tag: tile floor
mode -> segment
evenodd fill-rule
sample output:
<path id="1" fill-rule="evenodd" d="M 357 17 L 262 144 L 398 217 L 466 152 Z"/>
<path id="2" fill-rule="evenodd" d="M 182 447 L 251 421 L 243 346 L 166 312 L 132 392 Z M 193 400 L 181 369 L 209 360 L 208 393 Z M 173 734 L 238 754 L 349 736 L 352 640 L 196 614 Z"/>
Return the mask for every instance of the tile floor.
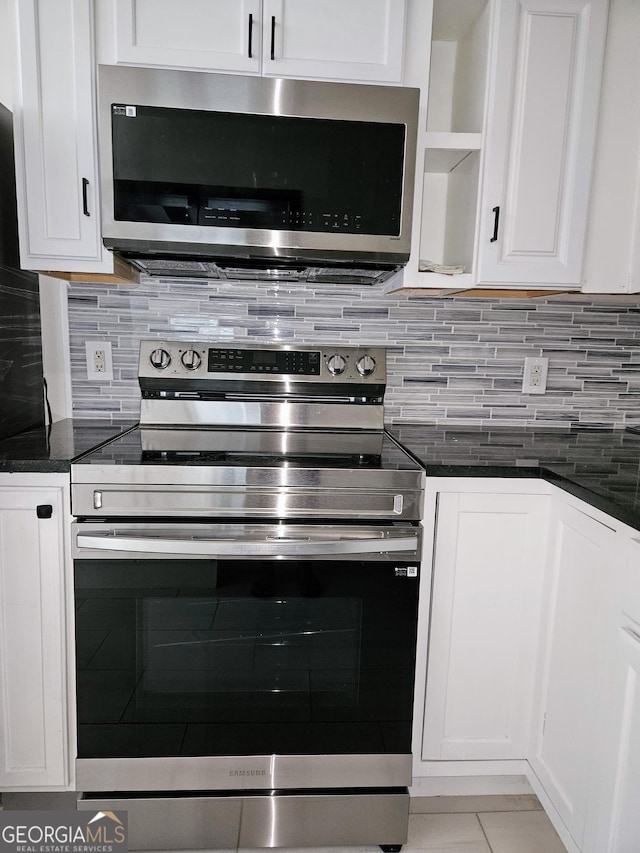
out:
<path id="1" fill-rule="evenodd" d="M 407 844 L 403 846 L 404 853 L 418 853 L 423 850 L 432 853 L 510 853 L 567 853 L 565 848 L 535 797 L 518 798 L 490 797 L 458 798 L 461 802 L 452 802 L 450 811 L 435 811 L 447 805 L 437 801 L 450 798 L 435 798 L 435 802 L 413 801 Z M 425 811 L 421 811 L 421 802 L 425 804 Z"/>
<path id="2" fill-rule="evenodd" d="M 402 853 L 488 853 L 566 853 L 566 849 L 560 840 L 536 797 L 532 795 L 513 796 L 443 797 L 412 798 L 408 840 L 402 848 Z M 282 849 L 282 853 L 381 853 L 378 846 L 307 848 L 303 851 Z M 256 852 L 242 847 L 236 851 L 216 851 L 216 853 L 265 853 L 264 849 Z"/>
<path id="3" fill-rule="evenodd" d="M 414 798 L 411 802 L 408 841 L 402 848 L 402 853 L 487 853 L 566 853 L 566 849 L 555 831 L 536 797 L 532 795 L 515 796 L 449 797 Z M 381 853 L 378 846 L 307 848 L 299 853 Z M 250 853 L 241 848 L 237 853 Z"/>

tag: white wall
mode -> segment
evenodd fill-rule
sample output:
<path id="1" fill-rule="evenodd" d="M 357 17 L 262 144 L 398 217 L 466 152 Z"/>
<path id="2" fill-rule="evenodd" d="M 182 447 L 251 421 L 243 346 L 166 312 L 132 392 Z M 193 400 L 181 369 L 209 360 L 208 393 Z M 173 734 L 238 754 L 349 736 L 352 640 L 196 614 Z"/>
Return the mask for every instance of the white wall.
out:
<path id="1" fill-rule="evenodd" d="M 7 108 L 12 109 L 12 71 L 14 42 L 13 35 L 14 31 L 13 18 L 10 7 L 12 0 L 0 0 L 0 103 L 4 104 Z"/>

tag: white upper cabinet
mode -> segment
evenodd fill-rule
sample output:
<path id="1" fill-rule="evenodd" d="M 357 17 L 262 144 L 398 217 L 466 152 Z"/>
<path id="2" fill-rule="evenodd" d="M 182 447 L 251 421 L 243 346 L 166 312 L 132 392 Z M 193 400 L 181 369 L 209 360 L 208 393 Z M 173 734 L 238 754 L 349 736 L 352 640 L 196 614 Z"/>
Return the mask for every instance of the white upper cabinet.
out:
<path id="1" fill-rule="evenodd" d="M 13 104 L 21 264 L 24 269 L 113 273 L 113 257 L 103 249 L 100 224 L 97 154 L 94 124 L 94 73 L 92 5 L 84 0 L 57 0 L 56 4 L 44 0 L 15 0 L 19 39 L 16 95 Z"/>
<path id="2" fill-rule="evenodd" d="M 425 161 L 419 163 L 416 192 L 421 204 L 414 222 L 412 255 L 404 277 L 404 287 L 431 287 L 461 290 L 470 287 L 534 289 L 579 289 L 581 283 L 591 170 L 596 135 L 602 65 L 606 33 L 608 0 L 468 0 L 464 3 L 434 0 L 427 119 L 418 142 Z M 463 271 L 455 274 L 422 271 L 425 262 Z"/>
<path id="3" fill-rule="evenodd" d="M 12 0 L 18 39 L 14 109 L 17 187 L 21 264 L 24 269 L 75 274 L 135 277 L 102 243 L 96 124 L 96 59 L 93 43 L 97 34 L 100 62 L 166 66 L 218 71 L 396 83 L 402 79 L 406 0 L 317 0 L 110 0 Z"/>
<path id="4" fill-rule="evenodd" d="M 263 0 L 263 74 L 272 76 L 307 77 L 398 83 L 402 82 L 405 17 L 405 0 L 310 0 Z"/>
<path id="5" fill-rule="evenodd" d="M 146 66 L 167 66 L 238 73 L 260 73 L 262 49 L 262 29 L 261 0 L 131 0 L 97 0 L 99 60 L 106 64 L 136 64 Z"/>
<path id="6" fill-rule="evenodd" d="M 405 18 L 405 0 L 277 0 L 114 0 L 99 0 L 99 61 L 109 64 L 134 64 L 277 76 L 376 82 L 400 83 L 402 79 Z"/>
<path id="7" fill-rule="evenodd" d="M 496 36 L 492 60 L 486 129 L 477 250 L 477 283 L 542 283 L 580 287 L 588 209 L 590 179 L 595 142 L 608 3 L 596 0 L 501 0 L 496 5 Z"/>
<path id="8" fill-rule="evenodd" d="M 95 111 L 96 62 L 367 83 L 398 84 L 421 88 L 411 257 L 403 275 L 386 286 L 461 291 L 469 288 L 580 289 L 582 282 L 591 175 L 609 0 L 231 0 L 11 0 L 18 22 L 17 81 L 14 107 L 21 252 L 24 269 L 113 274 L 114 257 L 102 246 Z M 592 215 L 587 290 L 638 290 L 640 197 L 635 170 L 626 181 L 611 164 L 636 162 L 635 149 L 601 124 L 599 166 L 596 172 L 596 199 L 604 214 Z M 612 32 L 608 61 L 622 43 L 625 62 L 611 62 L 603 114 L 609 115 L 637 141 L 637 109 L 619 103 L 633 38 L 624 38 L 626 12 Z M 612 246 L 616 269 L 632 267 L 629 279 L 616 272 L 610 287 L 603 284 Z M 423 271 L 425 262 L 463 271 L 457 274 Z M 609 188 L 627 186 L 620 209 L 612 212 L 618 195 Z M 605 233 L 633 235 L 607 242 Z M 614 6 L 633 6 L 633 0 L 613 0 Z"/>

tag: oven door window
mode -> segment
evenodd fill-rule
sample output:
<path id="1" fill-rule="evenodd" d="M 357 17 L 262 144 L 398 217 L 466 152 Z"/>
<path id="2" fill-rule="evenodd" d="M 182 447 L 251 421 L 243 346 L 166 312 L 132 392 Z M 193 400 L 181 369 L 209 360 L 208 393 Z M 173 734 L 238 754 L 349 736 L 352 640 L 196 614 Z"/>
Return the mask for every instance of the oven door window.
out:
<path id="1" fill-rule="evenodd" d="M 109 559 L 75 561 L 78 734 L 78 758 L 108 757 L 410 752 L 417 612 L 418 579 L 405 562 Z"/>

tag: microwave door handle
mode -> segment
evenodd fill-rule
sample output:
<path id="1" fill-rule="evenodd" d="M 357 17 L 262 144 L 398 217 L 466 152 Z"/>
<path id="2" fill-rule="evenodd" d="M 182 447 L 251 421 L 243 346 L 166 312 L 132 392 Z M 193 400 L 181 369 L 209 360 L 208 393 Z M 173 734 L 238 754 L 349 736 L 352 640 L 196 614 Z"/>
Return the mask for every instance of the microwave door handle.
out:
<path id="1" fill-rule="evenodd" d="M 282 539 L 272 539 L 244 541 L 240 539 L 201 539 L 170 537 L 163 539 L 155 537 L 78 533 L 76 541 L 78 550 L 87 549 L 109 552 L 123 552 L 184 556 L 206 556 L 212 558 L 229 556 L 240 557 L 284 557 L 325 556 L 355 554 L 391 553 L 408 551 L 415 552 L 418 546 L 418 534 L 402 536 L 391 539 L 372 538 L 368 539 L 344 539 L 317 541 Z"/>

